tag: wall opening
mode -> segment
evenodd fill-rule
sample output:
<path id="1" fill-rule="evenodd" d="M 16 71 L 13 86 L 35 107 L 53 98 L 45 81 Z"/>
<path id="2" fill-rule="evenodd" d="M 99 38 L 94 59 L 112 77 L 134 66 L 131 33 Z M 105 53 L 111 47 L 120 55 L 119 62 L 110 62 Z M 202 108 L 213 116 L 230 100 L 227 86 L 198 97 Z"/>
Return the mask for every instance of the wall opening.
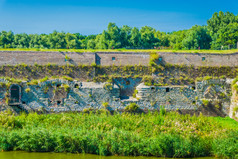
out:
<path id="1" fill-rule="evenodd" d="M 114 57 L 112 57 L 112 61 L 115 61 L 117 59 Z"/>
<path id="2" fill-rule="evenodd" d="M 197 88 L 194 86 L 191 88 L 194 90 Z"/>
<path id="3" fill-rule="evenodd" d="M 74 88 L 79 88 L 79 86 L 80 85 L 76 84 L 75 83 Z"/>
<path id="4" fill-rule="evenodd" d="M 57 84 L 56 88 L 57 86 L 57 88 L 61 87 L 61 84 Z"/>
<path id="5" fill-rule="evenodd" d="M 170 92 L 170 88 L 166 88 L 166 92 Z"/>
<path id="6" fill-rule="evenodd" d="M 155 89 L 155 87 L 151 87 L 151 90 L 154 91 Z"/>
<path id="7" fill-rule="evenodd" d="M 21 87 L 18 85 L 14 85 L 16 84 L 12 85 L 11 84 L 10 91 L 10 104 L 16 104 L 21 102 L 21 95 L 20 97 L 21 91 Z"/>
<path id="8" fill-rule="evenodd" d="M 202 61 L 205 61 L 206 59 L 206 57 L 202 57 Z"/>
<path id="9" fill-rule="evenodd" d="M 57 101 L 57 105 L 60 105 L 61 103 L 61 101 Z"/>

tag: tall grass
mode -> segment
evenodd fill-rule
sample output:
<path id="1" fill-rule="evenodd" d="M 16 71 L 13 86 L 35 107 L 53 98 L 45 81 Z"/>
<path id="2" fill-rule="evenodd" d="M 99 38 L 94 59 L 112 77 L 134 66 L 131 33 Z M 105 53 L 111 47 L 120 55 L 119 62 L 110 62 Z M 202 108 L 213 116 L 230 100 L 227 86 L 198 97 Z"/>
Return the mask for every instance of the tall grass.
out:
<path id="1" fill-rule="evenodd" d="M 238 158 L 238 123 L 228 118 L 198 116 L 180 115 L 174 112 L 169 113 L 161 113 L 133 114 L 127 113 L 110 115 L 106 113 L 98 114 L 67 113 L 46 115 L 38 115 L 33 113 L 28 115 L 24 114 L 17 116 L 1 113 L 0 116 L 0 149 L 5 151 L 16 150 L 20 150 L 38 152 L 60 152 L 83 153 L 88 153 L 101 155 L 146 156 L 185 157 L 189 157 L 212 156 Z"/>

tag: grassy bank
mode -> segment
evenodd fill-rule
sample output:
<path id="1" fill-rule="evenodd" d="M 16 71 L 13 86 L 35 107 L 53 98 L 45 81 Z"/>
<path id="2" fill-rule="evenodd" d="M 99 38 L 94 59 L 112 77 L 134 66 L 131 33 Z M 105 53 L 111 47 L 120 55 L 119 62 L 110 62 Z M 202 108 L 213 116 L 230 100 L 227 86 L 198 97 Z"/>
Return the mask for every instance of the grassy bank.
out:
<path id="1" fill-rule="evenodd" d="M 58 52 L 76 52 L 80 53 L 95 52 L 146 52 L 150 53 L 161 52 L 166 52 L 183 53 L 217 53 L 224 54 L 237 53 L 238 51 L 238 49 L 224 50 L 166 50 L 148 49 L 45 49 L 27 48 L 28 49 L 20 48 L 11 48 L 3 49 L 5 48 L 0 48 L 0 51 L 33 51 Z"/>
<path id="2" fill-rule="evenodd" d="M 0 149 L 5 151 L 18 150 L 44 152 L 59 152 L 86 153 L 102 155 L 122 155 L 126 156 L 130 155 L 178 157 L 213 156 L 238 158 L 238 122 L 228 118 L 212 117 L 181 115 L 174 112 L 168 113 L 161 111 L 161 113 L 151 114 L 152 113 L 138 115 L 128 114 L 119 114 L 109 115 L 105 113 L 99 114 L 75 114 L 71 113 L 61 114 L 41 115 L 33 114 L 16 116 L 8 114 L 0 114 Z"/>

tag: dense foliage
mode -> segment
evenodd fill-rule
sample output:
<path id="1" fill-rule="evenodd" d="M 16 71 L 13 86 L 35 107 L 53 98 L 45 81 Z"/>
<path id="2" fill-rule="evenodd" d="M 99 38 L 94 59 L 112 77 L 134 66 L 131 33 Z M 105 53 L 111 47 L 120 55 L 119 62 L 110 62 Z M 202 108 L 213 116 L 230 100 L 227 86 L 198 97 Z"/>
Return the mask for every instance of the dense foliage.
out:
<path id="1" fill-rule="evenodd" d="M 11 31 L 7 32 L 3 30 L 0 34 L 0 48 L 30 48 L 53 49 L 115 49 L 119 48 L 136 49 L 166 48 L 171 49 L 220 49 L 237 48 L 236 44 L 238 40 L 238 16 L 228 12 L 226 13 L 220 12 L 215 14 L 207 22 L 208 26 L 200 26 L 194 25 L 191 29 L 172 32 L 167 33 L 158 31 L 151 27 L 145 26 L 139 29 L 135 27 L 133 28 L 126 25 L 119 27 L 114 23 L 109 23 L 107 30 L 104 30 L 101 34 L 95 35 L 84 36 L 78 33 L 70 34 L 72 33 L 59 32 L 55 31 L 49 34 L 15 34 Z"/>
<path id="2" fill-rule="evenodd" d="M 91 113 L 80 114 L 68 113 L 46 115 L 28 114 L 23 114 L 18 116 L 0 113 L 0 147 L 3 151 L 16 150 L 47 152 L 60 152 L 87 153 L 103 155 L 122 155 L 126 156 L 130 155 L 135 156 L 139 155 L 148 156 L 186 157 L 203 156 L 212 156 L 237 158 L 238 150 L 238 123 L 230 118 L 211 117 L 183 115 L 174 112 L 166 113 L 162 108 L 160 113 L 137 114 L 135 115 L 128 113 L 110 115 L 107 113 L 95 114 Z"/>

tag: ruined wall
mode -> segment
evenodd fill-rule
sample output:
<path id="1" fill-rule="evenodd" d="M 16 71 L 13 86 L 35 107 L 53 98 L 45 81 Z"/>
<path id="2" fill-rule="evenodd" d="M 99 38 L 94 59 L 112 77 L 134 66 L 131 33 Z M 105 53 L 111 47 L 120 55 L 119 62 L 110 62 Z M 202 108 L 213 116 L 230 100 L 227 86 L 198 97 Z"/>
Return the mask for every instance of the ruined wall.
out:
<path id="1" fill-rule="evenodd" d="M 161 86 L 157 87 L 153 86 L 146 86 L 142 83 L 136 88 L 138 92 L 136 97 L 140 99 L 139 102 L 144 104 L 142 105 L 147 105 L 152 108 L 159 109 L 161 105 L 162 106 L 163 106 L 167 109 L 171 110 L 182 109 L 196 109 L 196 103 L 195 99 L 196 95 L 196 91 L 190 86 L 167 86 L 165 87 Z"/>
<path id="2" fill-rule="evenodd" d="M 78 65 L 81 64 L 88 64 L 95 63 L 99 65 L 106 66 L 115 65 L 117 66 L 122 65 L 139 65 L 148 66 L 150 59 L 150 54 L 146 53 L 124 52 L 106 52 L 88 53 L 84 53 L 68 52 L 70 53 L 62 52 L 54 52 L 20 51 L 0 51 L 0 65 L 14 65 L 24 63 L 31 65 L 37 63 L 41 65 L 44 65 L 49 63 L 61 65 L 70 64 Z M 194 53 L 167 53 L 159 52 L 159 54 L 162 58 L 164 63 L 177 64 L 182 64 L 198 66 L 238 66 L 237 62 L 238 58 L 238 53 L 228 54 Z M 66 61 L 65 57 L 66 53 L 70 60 Z"/>
<path id="3" fill-rule="evenodd" d="M 123 52 L 114 52 L 116 53 L 110 52 L 100 52 L 96 53 L 96 63 L 103 66 L 115 65 L 119 66 L 120 65 L 142 65 L 147 66 L 149 63 L 150 58 L 150 54 L 148 53 L 141 53 Z"/>
<path id="4" fill-rule="evenodd" d="M 181 64 L 199 66 L 229 66 L 233 67 L 238 65 L 237 63 L 238 57 L 238 53 L 228 54 L 222 54 L 204 53 L 159 53 L 165 63 L 176 64 Z"/>
<path id="5" fill-rule="evenodd" d="M 236 89 L 234 88 L 233 87 L 231 101 L 230 109 L 230 113 L 229 114 L 230 118 L 238 118 L 238 93 Z M 236 86 L 238 83 L 237 81 Z"/>
<path id="6" fill-rule="evenodd" d="M 75 111 L 82 111 L 86 109 L 103 109 L 106 107 L 110 110 L 116 110 L 123 111 L 128 104 L 135 103 L 143 110 L 159 110 L 162 106 L 169 110 L 194 110 L 199 111 L 203 109 L 207 111 L 215 112 L 215 115 L 225 116 L 229 115 L 231 102 L 230 103 L 231 88 L 230 86 L 231 80 L 221 79 L 213 79 L 197 82 L 195 86 L 146 86 L 143 82 L 138 85 L 139 81 L 137 80 L 130 79 L 130 83 L 126 83 L 127 81 L 120 80 L 120 79 L 113 84 L 107 83 L 82 82 L 77 80 L 71 81 L 60 79 L 55 79 L 47 80 L 43 82 L 34 84 L 24 81 L 17 84 L 13 84 L 1 78 L 0 95 L 0 111 L 7 103 L 7 98 L 12 102 L 11 91 L 12 85 L 18 85 L 21 89 L 20 103 L 9 102 L 9 106 L 16 106 L 27 111 L 36 111 L 40 110 L 48 112 Z M 136 89 L 136 98 L 132 98 L 132 94 L 128 94 L 124 92 L 126 89 L 131 90 Z M 128 98 L 124 98 L 124 95 L 128 95 Z M 105 105 L 105 103 L 109 104 Z"/>
<path id="7" fill-rule="evenodd" d="M 91 63 L 95 62 L 95 54 L 93 53 L 79 53 L 71 52 L 73 53 L 59 52 L 42 52 L 24 51 L 0 51 L 0 65 L 15 65 L 23 63 L 30 65 L 34 65 L 36 63 L 40 65 L 45 65 L 49 63 L 54 64 L 62 65 L 71 64 L 77 65 L 82 64 L 86 64 L 90 65 Z M 69 58 L 70 56 L 70 60 L 67 61 L 65 58 L 66 53 Z"/>

